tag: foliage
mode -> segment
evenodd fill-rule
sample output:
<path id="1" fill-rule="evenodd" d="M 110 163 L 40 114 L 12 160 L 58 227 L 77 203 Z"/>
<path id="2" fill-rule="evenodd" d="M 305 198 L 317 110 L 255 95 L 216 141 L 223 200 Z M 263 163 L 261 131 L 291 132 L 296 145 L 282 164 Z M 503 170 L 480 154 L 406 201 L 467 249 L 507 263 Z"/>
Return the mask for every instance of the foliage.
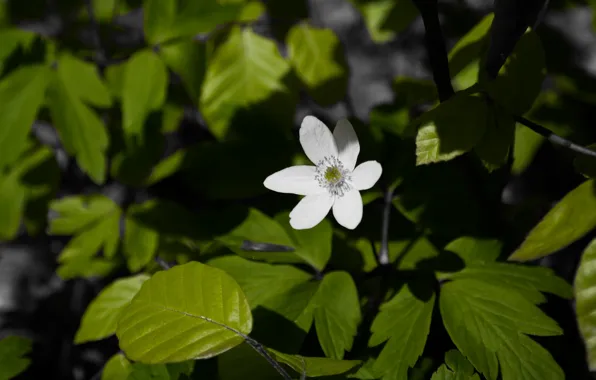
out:
<path id="1" fill-rule="evenodd" d="M 62 242 L 55 269 L 62 281 L 98 281 L 101 285 L 81 318 L 72 343 L 94 345 L 108 338 L 119 344 L 102 366 L 102 380 L 287 378 L 481 380 L 563 380 L 568 371 L 557 362 L 551 337 L 569 333 L 546 305 L 575 297 L 578 321 L 591 370 L 596 369 L 593 262 L 596 254 L 596 239 L 585 248 L 573 288 L 553 271 L 537 265 L 537 260 L 580 243 L 596 229 L 596 159 L 569 147 L 571 138 L 594 150 L 589 132 L 581 131 L 565 102 L 594 104 L 594 95 L 560 72 L 553 90 L 543 91 L 552 41 L 525 24 L 493 78 L 487 71 L 498 12 L 477 19 L 458 39 L 443 61 L 454 91 L 445 91 L 424 78 L 394 77 L 394 100 L 374 107 L 366 120 L 358 120 L 350 104 L 354 68 L 348 59 L 350 42 L 289 5 L 255 0 L 99 1 L 72 13 L 97 34 L 92 47 L 23 30 L 0 12 L 0 239 L 10 243 L 27 235 Z M 286 167 L 306 163 L 295 128 L 306 98 L 311 110 L 346 109 L 360 141 L 360 155 L 384 165 L 378 186 L 363 192 L 364 214 L 362 225 L 350 232 L 327 218 L 310 230 L 294 230 L 287 220 L 295 196 L 270 194 L 262 184 L 267 175 Z M 576 175 L 551 208 L 547 201 L 504 206 L 500 197 L 508 177 L 523 175 L 550 140 L 563 148 L 550 150 Z M 413 29 L 421 14 L 428 28 L 428 14 L 420 0 L 349 0 L 375 44 L 389 44 Z M 30 340 L 13 336 L 0 339 L 0 380 L 14 378 L 29 366 Z M 142 7 L 142 41 L 122 49 L 105 41 L 121 27 L 113 21 Z M 48 142 L 38 130 L 48 124 L 54 139 Z M 290 24 L 280 34 L 273 19 Z M 62 191 L 68 181 L 75 181 L 74 191 Z"/>

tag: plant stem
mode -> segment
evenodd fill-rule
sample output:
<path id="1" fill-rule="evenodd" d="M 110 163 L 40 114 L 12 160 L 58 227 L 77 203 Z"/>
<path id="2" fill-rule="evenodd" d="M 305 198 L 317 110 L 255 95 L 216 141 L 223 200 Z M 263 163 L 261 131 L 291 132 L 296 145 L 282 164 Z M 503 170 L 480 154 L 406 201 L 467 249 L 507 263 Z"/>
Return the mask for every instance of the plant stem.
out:
<path id="1" fill-rule="evenodd" d="M 590 149 L 574 143 L 560 136 L 555 134 L 546 128 L 525 118 L 521 116 L 516 115 L 514 118 L 516 122 L 521 124 L 529 128 L 535 132 L 545 137 L 549 141 L 554 144 L 561 146 L 577 153 L 578 153 L 596 158 L 596 151 Z"/>
<path id="2" fill-rule="evenodd" d="M 265 358 L 270 365 L 277 370 L 278 373 L 286 380 L 292 380 L 292 378 L 285 370 L 267 351 L 264 346 L 254 339 L 246 335 L 239 333 L 252 348 L 258 353 Z"/>
<path id="3" fill-rule="evenodd" d="M 392 204 L 394 190 L 392 187 L 388 187 L 384 194 L 384 204 L 382 226 L 382 238 L 381 247 L 378 256 L 378 261 L 380 265 L 385 265 L 389 264 L 389 256 L 388 241 L 389 229 L 390 215 Z"/>

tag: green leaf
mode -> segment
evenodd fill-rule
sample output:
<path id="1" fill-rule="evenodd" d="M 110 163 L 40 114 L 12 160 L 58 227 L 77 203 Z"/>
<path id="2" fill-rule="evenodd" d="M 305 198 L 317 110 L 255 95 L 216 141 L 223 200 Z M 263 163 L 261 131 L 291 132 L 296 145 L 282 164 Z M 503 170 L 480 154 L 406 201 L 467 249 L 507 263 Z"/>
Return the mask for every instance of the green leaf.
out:
<path id="1" fill-rule="evenodd" d="M 61 263 L 72 260 L 90 260 L 102 247 L 105 258 L 111 258 L 115 255 L 119 240 L 120 228 L 120 209 L 112 200 L 103 196 L 74 196 L 50 202 L 50 209 L 59 215 L 50 221 L 49 234 L 54 235 L 66 235 L 75 234 L 63 250 L 58 259 Z"/>
<path id="2" fill-rule="evenodd" d="M 155 45 L 162 41 L 169 32 L 169 28 L 173 21 L 176 15 L 177 7 L 178 2 L 174 1 L 148 0 L 145 0 L 143 9 L 144 19 L 144 31 L 145 37 L 151 44 Z"/>
<path id="3" fill-rule="evenodd" d="M 57 269 L 57 273 L 63 280 L 67 280 L 80 277 L 88 278 L 93 277 L 105 277 L 115 269 L 120 264 L 112 259 L 108 260 L 103 258 L 75 257 L 60 264 Z"/>
<path id="4" fill-rule="evenodd" d="M 0 340 L 0 380 L 7 380 L 15 377 L 24 371 L 29 367 L 31 361 L 32 360 L 22 357 L 31 352 L 31 342 L 29 339 L 17 336 L 8 336 Z"/>
<path id="5" fill-rule="evenodd" d="M 545 139 L 545 137 L 522 125 L 516 125 L 515 135 L 513 147 L 513 163 L 511 169 L 512 174 L 519 175 L 525 171 L 529 167 L 538 151 Z"/>
<path id="6" fill-rule="evenodd" d="M 290 29 L 287 38 L 288 55 L 290 63 L 315 100 L 321 104 L 332 104 L 344 98 L 348 85 L 347 68 L 343 48 L 339 39 L 332 30 L 316 28 L 305 24 L 298 24 Z"/>
<path id="7" fill-rule="evenodd" d="M 261 212 L 255 209 L 250 209 L 246 219 L 239 225 L 224 236 L 218 238 L 218 240 L 234 252 L 244 257 L 256 260 L 263 260 L 269 262 L 297 263 L 306 261 L 294 251 L 276 252 L 246 251 L 242 247 L 245 240 L 256 243 L 268 243 L 293 248 L 295 243 L 282 226 L 277 222 Z"/>
<path id="8" fill-rule="evenodd" d="M 508 260 L 525 261 L 532 260 L 549 255 L 567 246 L 585 235 L 596 227 L 596 185 L 594 180 L 588 180 L 571 191 L 550 210 L 547 214 L 531 231 L 519 248 L 510 256 Z"/>
<path id="9" fill-rule="evenodd" d="M 576 302 L 575 304 L 578 326 L 585 345 L 587 360 L 590 370 L 593 371 L 596 369 L 596 341 L 595 336 L 596 314 L 594 311 L 596 308 L 596 272 L 592 270 L 596 257 L 596 238 L 586 247 L 583 253 L 580 264 L 577 270 L 574 283 L 574 290 Z"/>
<path id="10" fill-rule="evenodd" d="M 487 15 L 456 43 L 449 53 L 449 67 L 453 80 L 454 85 L 459 91 L 469 87 L 478 81 L 479 71 L 479 63 L 487 47 L 489 39 L 489 32 L 495 14 L 491 13 Z"/>
<path id="11" fill-rule="evenodd" d="M 0 81 L 0 127 L 0 159 L 0 171 L 15 162 L 26 147 L 28 134 L 44 99 L 45 93 L 51 73 L 48 67 L 40 65 L 31 65 L 18 68 Z"/>
<path id="12" fill-rule="evenodd" d="M 120 63 L 111 65 L 106 68 L 105 73 L 106 82 L 111 93 L 113 97 L 117 98 L 121 98 L 123 89 L 124 78 L 126 71 L 128 60 Z"/>
<path id="13" fill-rule="evenodd" d="M 119 353 L 112 356 L 105 365 L 102 373 L 101 380 L 126 380 L 132 371 L 130 362 L 126 358 L 123 354 Z"/>
<path id="14" fill-rule="evenodd" d="M 456 346 L 488 380 L 496 380 L 500 369 L 503 380 L 515 380 L 564 379 L 564 374 L 547 350 L 524 334 L 544 336 L 559 335 L 562 331 L 553 320 L 543 314 L 541 310 L 515 291 L 499 285 L 475 279 L 459 279 L 443 285 L 440 297 L 440 310 L 446 329 Z"/>
<path id="15" fill-rule="evenodd" d="M 0 214 L 3 216 L 0 219 L 0 241 L 2 240 L 7 241 L 13 239 L 17 234 L 21 223 L 21 219 L 26 199 L 26 190 L 22 184 L 21 184 L 19 176 L 12 172 L 10 175 L 3 177 L 5 178 L 0 177 L 0 194 L 3 194 L 0 198 Z"/>
<path id="16" fill-rule="evenodd" d="M 418 122 L 421 126 L 416 137 L 416 164 L 420 165 L 450 160 L 474 148 L 480 141 L 485 133 L 488 115 L 488 106 L 481 97 L 461 93 L 454 96 L 423 115 Z"/>
<path id="17" fill-rule="evenodd" d="M 350 275 L 346 272 L 335 271 L 325 275 L 312 301 L 311 306 L 314 310 L 314 318 L 318 339 L 326 356 L 335 359 L 343 359 L 345 351 L 350 351 L 356 334 L 358 325 L 362 319 L 357 289 Z"/>
<path id="18" fill-rule="evenodd" d="M 429 331 L 435 297 L 434 293 L 426 300 L 418 299 L 405 284 L 398 293 L 388 302 L 382 305 L 379 313 L 374 320 L 371 327 L 372 336 L 369 341 L 369 346 L 374 347 L 387 341 L 373 367 L 374 372 L 385 379 L 399 379 L 407 377 L 408 369 L 414 366 L 423 351 Z"/>
<path id="19" fill-rule="evenodd" d="M 155 274 L 147 280 L 128 306 L 123 310 L 118 322 L 117 333 L 121 349 L 133 360 L 145 363 L 164 363 L 207 358 L 220 354 L 239 344 L 244 340 L 240 334 L 248 335 L 252 329 L 252 317 L 248 303 L 240 287 L 231 277 L 221 270 L 195 262 L 190 262 Z"/>
<path id="20" fill-rule="evenodd" d="M 530 109 L 541 90 L 543 81 L 546 74 L 546 67 L 545 56 L 539 36 L 534 31 L 529 31 L 523 35 L 517 43 L 513 51 L 499 72 L 499 76 L 493 81 L 486 84 L 490 95 L 499 104 L 514 114 L 522 114 Z"/>
<path id="21" fill-rule="evenodd" d="M 223 270 L 235 279 L 241 287 L 246 297 L 249 304 L 253 310 L 262 304 L 266 304 L 269 299 L 288 293 L 295 287 L 301 284 L 308 282 L 313 276 L 295 267 L 284 265 L 274 265 L 250 261 L 238 256 L 223 256 L 210 260 L 208 264 L 212 266 Z"/>
<path id="22" fill-rule="evenodd" d="M 0 39 L 2 42 L 2 46 L 0 46 L 0 71 L 2 71 L 4 62 L 14 51 L 20 47 L 28 49 L 36 38 L 36 34 L 33 32 L 24 30 L 17 28 L 9 28 L 0 30 Z M 0 20 L 2 17 L 2 11 L 0 8 Z"/>
<path id="23" fill-rule="evenodd" d="M 596 158 L 586 155 L 582 154 L 578 154 L 574 160 L 574 166 L 576 170 L 585 176 L 591 178 L 596 178 Z M 590 144 L 587 148 L 592 150 L 596 152 L 596 144 Z"/>
<path id="24" fill-rule="evenodd" d="M 257 103 L 262 102 L 276 94 L 289 92 L 282 80 L 289 72 L 290 68 L 288 63 L 281 56 L 274 42 L 258 35 L 251 30 L 234 27 L 229 33 L 227 39 L 216 51 L 208 66 L 206 77 L 201 91 L 200 109 L 204 116 L 212 133 L 218 138 L 223 138 L 227 133 L 233 118 L 238 111 L 249 108 Z"/>
<path id="25" fill-rule="evenodd" d="M 248 379 L 271 380 L 278 380 L 281 378 L 279 373 L 260 355 L 248 344 L 242 344 L 222 354 L 217 357 L 217 373 L 220 380 L 244 380 Z"/>
<path id="26" fill-rule="evenodd" d="M 109 337 L 115 333 L 118 319 L 123 308 L 127 306 L 140 289 L 142 284 L 150 277 L 144 274 L 117 280 L 112 283 L 100 292 L 88 306 L 83 316 L 80 326 L 76 333 L 74 340 L 75 344 L 79 344 L 91 341 L 100 340 Z"/>
<path id="27" fill-rule="evenodd" d="M 325 358 L 310 357 L 306 357 L 298 355 L 292 355 L 279 352 L 270 348 L 266 348 L 276 361 L 283 363 L 289 366 L 299 374 L 306 374 L 307 377 L 315 377 L 339 375 L 349 371 L 361 363 L 361 361 L 355 360 L 341 360 Z"/>
<path id="28" fill-rule="evenodd" d="M 207 51 L 205 43 L 192 40 L 171 44 L 161 47 L 159 54 L 168 67 L 174 72 L 180 76 L 184 85 L 186 90 L 195 104 L 199 101 L 201 88 L 205 74 L 207 61 Z"/>
<path id="29" fill-rule="evenodd" d="M 404 30 L 419 14 L 417 9 L 411 0 L 350 0 L 351 3 L 361 12 L 369 32 L 374 42 L 381 43 L 386 42 L 394 38 L 395 34 Z"/>
<path id="30" fill-rule="evenodd" d="M 433 375 L 431 380 L 480 380 L 479 375 L 474 373 L 474 368 L 460 352 L 456 350 L 450 350 L 445 355 L 446 364 L 443 364 Z"/>
<path id="31" fill-rule="evenodd" d="M 471 266 L 475 264 L 490 263 L 496 261 L 500 254 L 501 253 L 503 244 L 499 240 L 480 238 L 465 236 L 454 240 L 447 244 L 444 249 L 458 255 L 464 262 L 467 266 Z"/>
<path id="32" fill-rule="evenodd" d="M 135 363 L 131 365 L 131 371 L 127 379 L 128 380 L 172 380 L 166 366 L 161 364 L 155 365 L 149 365 L 141 363 Z"/>
<path id="33" fill-rule="evenodd" d="M 91 105 L 99 107 L 110 107 L 112 103 L 110 92 L 100 77 L 96 66 L 81 60 L 67 53 L 63 53 L 60 58 L 58 63 L 61 67 L 61 71 L 69 74 L 60 77 L 66 87 L 72 91 L 72 95 L 77 97 L 82 101 Z"/>
<path id="34" fill-rule="evenodd" d="M 94 95 L 86 94 L 84 88 L 75 80 L 71 80 L 72 74 L 69 70 L 69 67 L 81 65 L 76 63 L 67 55 L 62 55 L 58 63 L 57 74 L 49 90 L 48 103 L 53 122 L 59 133 L 62 143 L 69 154 L 76 156 L 77 162 L 81 169 L 88 174 L 95 183 L 101 184 L 105 181 L 106 173 L 106 160 L 105 155 L 108 147 L 109 141 L 105 126 L 102 121 L 94 111 L 84 103 L 90 100 L 97 102 L 104 95 Z M 93 75 L 89 70 L 84 71 L 89 75 L 81 74 L 82 78 Z M 87 82 L 94 83 L 93 79 L 86 78 Z M 66 64 L 62 64 L 64 60 Z"/>
<path id="35" fill-rule="evenodd" d="M 154 257 L 157 251 L 159 242 L 159 232 L 144 223 L 135 216 L 135 213 L 141 213 L 153 207 L 155 202 L 150 201 L 140 205 L 134 205 L 128 208 L 125 224 L 125 232 L 123 240 L 123 251 L 126 258 L 128 267 L 131 272 L 137 272 L 149 263 Z"/>
<path id="36" fill-rule="evenodd" d="M 506 263 L 498 263 L 480 263 L 469 266 L 460 271 L 448 276 L 453 279 L 460 278 L 466 278 L 475 279 L 514 290 L 523 295 L 527 300 L 537 304 L 546 302 L 546 299 L 541 292 L 546 292 L 554 294 L 564 298 L 571 299 L 573 295 L 572 287 L 564 280 L 556 275 L 550 268 L 538 267 L 531 267 Z"/>
<path id="37" fill-rule="evenodd" d="M 175 11 L 175 16 L 172 17 L 172 5 L 158 4 L 152 5 L 151 16 L 148 15 L 145 20 L 145 28 L 150 30 L 150 43 L 156 44 L 186 36 L 193 36 L 197 34 L 209 33 L 223 24 L 234 21 L 241 16 L 245 4 L 239 4 L 228 2 L 224 4 L 221 0 L 203 0 L 201 1 L 185 1 L 179 2 L 179 9 Z M 150 3 L 161 3 L 159 0 L 150 0 Z M 159 12 L 165 12 L 165 16 L 161 19 Z"/>
<path id="38" fill-rule="evenodd" d="M 291 227 L 289 223 L 289 212 L 283 212 L 276 215 L 275 219 L 279 224 L 283 226 L 286 232 L 293 241 L 292 245 L 295 249 L 294 253 L 307 263 L 317 270 L 322 271 L 327 264 L 331 256 L 332 246 L 332 238 L 333 232 L 331 223 L 325 219 L 315 227 L 305 230 L 297 230 Z"/>
<path id="39" fill-rule="evenodd" d="M 476 153 L 481 159 L 486 167 L 491 171 L 498 168 L 506 163 L 509 155 L 510 148 L 514 139 L 516 122 L 513 118 L 498 106 L 493 105 L 488 107 L 488 113 L 486 123 L 486 130 L 482 138 L 474 149 Z"/>
<path id="40" fill-rule="evenodd" d="M 165 101 L 168 77 L 168 73 L 164 64 L 158 56 L 151 50 L 145 49 L 134 54 L 127 62 L 123 80 L 122 91 L 122 101 L 123 127 L 126 137 L 132 142 L 135 138 L 142 142 L 144 125 L 146 119 L 151 112 L 160 109 Z"/>

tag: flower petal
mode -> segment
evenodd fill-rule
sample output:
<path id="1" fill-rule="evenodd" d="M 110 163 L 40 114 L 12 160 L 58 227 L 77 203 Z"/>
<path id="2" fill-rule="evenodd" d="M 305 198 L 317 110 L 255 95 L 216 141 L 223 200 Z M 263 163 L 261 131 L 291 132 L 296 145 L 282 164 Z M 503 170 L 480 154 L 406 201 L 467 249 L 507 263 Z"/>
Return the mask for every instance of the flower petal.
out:
<path id="1" fill-rule="evenodd" d="M 303 165 L 301 166 L 292 166 L 277 172 L 267 177 L 263 183 L 266 188 L 281 193 L 288 193 L 301 195 L 314 194 L 323 192 L 326 190 L 321 187 L 315 178 L 316 172 L 316 167 Z"/>
<path id="2" fill-rule="evenodd" d="M 303 120 L 299 133 L 300 137 L 300 142 L 306 155 L 315 165 L 326 156 L 338 156 L 337 147 L 332 134 L 328 127 L 322 122 L 314 116 L 306 116 Z"/>
<path id="3" fill-rule="evenodd" d="M 367 161 L 357 166 L 352 173 L 351 177 L 351 182 L 354 187 L 358 190 L 366 190 L 372 188 L 377 181 L 380 177 L 382 173 L 382 168 L 380 164 L 376 161 Z"/>
<path id="4" fill-rule="evenodd" d="M 326 193 L 308 195 L 303 198 L 293 209 L 290 214 L 290 225 L 295 229 L 299 230 L 312 228 L 321 222 L 329 212 L 334 202 L 334 198 L 329 193 L 325 192 Z"/>
<path id="5" fill-rule="evenodd" d="M 338 121 L 333 133 L 339 154 L 339 158 L 346 168 L 351 171 L 354 170 L 360 149 L 359 141 L 352 125 L 347 119 L 342 119 Z"/>
<path id="6" fill-rule="evenodd" d="M 361 196 L 358 190 L 352 189 L 341 197 L 337 198 L 333 206 L 333 214 L 338 223 L 344 227 L 351 230 L 357 227 L 362 218 L 363 212 L 363 204 Z"/>

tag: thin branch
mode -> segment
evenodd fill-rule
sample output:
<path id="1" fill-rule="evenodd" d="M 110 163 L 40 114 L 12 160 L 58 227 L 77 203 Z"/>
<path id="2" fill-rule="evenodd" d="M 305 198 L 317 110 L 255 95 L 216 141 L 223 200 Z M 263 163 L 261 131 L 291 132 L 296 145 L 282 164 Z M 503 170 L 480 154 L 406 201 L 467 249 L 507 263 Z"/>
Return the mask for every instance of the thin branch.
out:
<path id="1" fill-rule="evenodd" d="M 535 132 L 545 137 L 546 139 L 554 144 L 561 146 L 570 150 L 574 152 L 596 158 L 596 151 L 590 149 L 577 144 L 570 141 L 560 136 L 555 134 L 546 128 L 523 117 L 515 115 L 514 117 L 515 121 L 529 128 Z"/>
<path id="2" fill-rule="evenodd" d="M 278 373 L 286 380 L 293 380 L 292 378 L 285 370 L 269 353 L 264 347 L 264 346 L 254 339 L 250 337 L 239 332 L 237 333 L 242 336 L 249 345 L 258 353 L 265 358 L 270 365 L 277 370 Z"/>
<path id="3" fill-rule="evenodd" d="M 92 0 L 85 0 L 85 3 L 91 26 L 92 32 L 92 38 L 95 51 L 95 58 L 96 62 L 100 68 L 104 69 L 106 59 L 106 55 L 101 42 L 99 24 L 95 16 L 93 7 Z"/>
<path id="4" fill-rule="evenodd" d="M 448 58 L 445 42 L 439 19 L 437 0 L 414 0 L 413 2 L 421 14 L 425 29 L 425 43 L 428 56 L 431 66 L 433 74 L 433 79 L 437 88 L 438 95 L 441 102 L 450 98 L 454 93 L 451 81 L 451 77 L 449 69 Z"/>
<path id="5" fill-rule="evenodd" d="M 384 196 L 384 204 L 382 226 L 382 239 L 381 246 L 378 257 L 378 261 L 380 265 L 385 265 L 389 264 L 389 251 L 388 247 L 390 215 L 392 204 L 394 190 L 392 186 L 386 189 Z"/>
<path id="6" fill-rule="evenodd" d="M 171 268 L 173 266 L 168 263 L 162 258 L 156 255 L 155 260 L 160 266 L 163 270 L 167 270 Z"/>

